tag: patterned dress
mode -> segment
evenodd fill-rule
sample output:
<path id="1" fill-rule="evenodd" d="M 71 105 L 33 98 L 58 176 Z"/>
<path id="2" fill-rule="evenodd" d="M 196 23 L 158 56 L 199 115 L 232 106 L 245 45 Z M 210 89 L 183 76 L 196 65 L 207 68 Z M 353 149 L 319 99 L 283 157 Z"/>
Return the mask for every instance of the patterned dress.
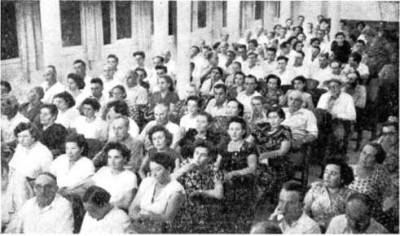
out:
<path id="1" fill-rule="evenodd" d="M 265 195 L 272 192 L 276 194 L 282 186 L 284 182 L 288 181 L 291 171 L 291 166 L 288 160 L 284 156 L 280 157 L 277 157 L 273 159 L 269 159 L 269 166 L 261 163 L 258 167 L 258 182 L 257 184 L 259 189 L 264 195 L 261 200 L 264 200 Z M 269 134 L 270 126 L 266 123 L 264 127 L 260 129 L 253 133 L 259 153 L 267 152 L 272 151 L 279 150 L 283 141 L 291 141 L 292 137 L 291 132 L 289 128 L 284 126 L 279 126 L 277 130 L 273 133 Z"/>
<path id="2" fill-rule="evenodd" d="M 222 226 L 223 222 L 221 219 L 221 200 L 201 197 L 190 198 L 189 196 L 194 192 L 200 190 L 207 190 L 214 189 L 215 185 L 215 181 L 223 181 L 223 175 L 221 171 L 214 171 L 212 164 L 209 164 L 204 172 L 197 169 L 191 171 L 178 178 L 178 181 L 184 186 L 186 193 L 186 199 L 181 209 L 178 213 L 172 226 L 171 233 L 218 233 L 222 231 Z M 183 165 L 189 164 L 189 160 L 184 160 Z"/>
<path id="3" fill-rule="evenodd" d="M 248 175 L 244 176 L 239 176 L 233 177 L 231 181 L 224 181 L 224 196 L 222 210 L 224 220 L 223 229 L 223 233 L 248 233 L 254 216 L 255 208 L 254 210 L 256 197 L 255 194 L 255 175 Z M 229 152 L 227 148 L 228 142 L 224 145 L 221 153 L 222 159 L 220 168 L 224 174 L 233 171 L 243 169 L 248 167 L 247 159 L 250 154 L 258 155 L 257 151 L 255 146 L 245 141 L 239 151 Z"/>

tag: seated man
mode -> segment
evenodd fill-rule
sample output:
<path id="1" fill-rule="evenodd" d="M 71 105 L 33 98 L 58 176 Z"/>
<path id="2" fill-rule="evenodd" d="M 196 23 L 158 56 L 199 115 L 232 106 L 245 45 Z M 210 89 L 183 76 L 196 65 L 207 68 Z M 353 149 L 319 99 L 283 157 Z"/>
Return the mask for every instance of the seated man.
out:
<path id="1" fill-rule="evenodd" d="M 356 120 L 356 112 L 354 102 L 352 96 L 346 93 L 341 91 L 341 89 L 343 82 L 337 79 L 332 79 L 328 81 L 329 91 L 321 96 L 318 103 L 317 108 L 318 108 L 327 112 L 332 116 L 331 129 L 332 134 L 330 145 L 331 151 L 333 154 L 340 153 L 344 154 L 347 151 L 348 137 L 350 133 L 351 123 Z"/>
<path id="2" fill-rule="evenodd" d="M 129 117 L 129 115 L 130 117 L 128 104 L 124 101 L 120 101 L 116 100 L 118 101 L 112 101 L 108 103 L 104 112 L 105 117 L 106 121 L 110 124 L 115 117 L 124 116 L 125 118 L 126 116 L 129 121 L 130 126 L 129 128 L 129 132 L 132 137 L 138 137 L 139 133 L 139 128 L 135 121 Z M 108 138 L 110 139 L 114 138 L 115 134 L 114 134 L 112 129 L 108 129 Z"/>
<path id="3" fill-rule="evenodd" d="M 1 100 L 1 136 L 2 142 L 6 143 L 10 143 L 16 141 L 16 138 L 14 134 L 14 130 L 17 126 L 19 123 L 24 122 L 24 123 L 29 122 L 28 118 L 24 117 L 19 111 L 18 113 L 19 104 L 17 98 L 13 95 L 2 95 Z"/>
<path id="4" fill-rule="evenodd" d="M 333 218 L 330 223 L 326 233 L 329 234 L 377 234 L 388 233 L 388 231 L 371 216 L 372 212 L 372 205 L 371 201 L 368 196 L 363 194 L 357 193 L 353 193 L 347 200 L 345 210 L 345 214 L 339 215 Z"/>
<path id="5" fill-rule="evenodd" d="M 284 184 L 281 191 L 279 195 L 279 202 L 273 214 L 269 218 L 270 221 L 278 223 L 284 235 L 285 234 L 320 234 L 321 232 L 318 224 L 306 214 L 303 210 L 303 205 L 304 191 L 303 186 L 296 182 L 290 181 Z"/>
<path id="6" fill-rule="evenodd" d="M 181 129 L 178 125 L 174 123 L 169 120 L 169 107 L 164 104 L 160 103 L 155 106 L 154 111 L 155 120 L 150 121 L 143 129 L 140 135 L 140 139 L 144 142 L 146 150 L 147 150 L 151 147 L 150 141 L 148 138 L 148 133 L 153 126 L 158 125 L 164 126 L 173 136 L 173 139 L 170 147 L 174 149 L 176 147 L 177 143 L 181 138 Z"/>
<path id="7" fill-rule="evenodd" d="M 247 75 L 245 78 L 245 82 L 244 84 L 245 90 L 241 92 L 237 95 L 236 99 L 243 104 L 244 108 L 244 117 L 248 119 L 251 115 L 253 108 L 252 110 L 251 99 L 257 96 L 261 96 L 261 94 L 257 91 L 256 90 L 258 85 L 257 83 L 257 79 L 255 76 L 251 75 Z"/>
<path id="8" fill-rule="evenodd" d="M 209 101 L 205 109 L 205 111 L 214 117 L 221 116 L 226 116 L 227 114 L 227 102 L 228 104 L 227 97 L 227 87 L 223 84 L 218 84 L 214 86 L 214 98 Z"/>
<path id="9" fill-rule="evenodd" d="M 73 230 L 73 216 L 70 202 L 58 194 L 57 193 L 58 188 L 57 185 L 56 177 L 50 173 L 44 172 L 37 177 L 34 184 L 34 188 L 36 197 L 32 198 L 26 202 L 13 219 L 6 230 L 6 233 L 44 234 L 55 234 L 59 233 L 68 234 L 72 234 Z"/>

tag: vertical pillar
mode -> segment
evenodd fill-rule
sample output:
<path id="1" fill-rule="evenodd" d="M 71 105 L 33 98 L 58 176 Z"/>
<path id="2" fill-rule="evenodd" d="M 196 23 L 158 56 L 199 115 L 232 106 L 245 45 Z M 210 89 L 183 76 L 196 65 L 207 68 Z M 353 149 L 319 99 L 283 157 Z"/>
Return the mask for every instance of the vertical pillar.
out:
<path id="1" fill-rule="evenodd" d="M 331 19 L 330 32 L 330 39 L 332 40 L 334 39 L 334 35 L 340 30 L 340 25 L 339 23 L 341 19 L 341 1 L 331 1 L 333 2 L 329 2 L 329 15 Z"/>
<path id="2" fill-rule="evenodd" d="M 43 57 L 44 65 L 52 64 L 56 66 L 56 67 L 60 65 L 61 50 L 62 46 L 61 31 L 60 6 L 60 0 L 40 0 L 40 7 L 42 36 L 43 52 Z"/>
<path id="3" fill-rule="evenodd" d="M 280 3 L 280 20 L 281 24 L 285 24 L 286 20 L 287 19 L 291 17 L 292 17 L 292 2 L 289 0 L 281 0 Z"/>
<path id="4" fill-rule="evenodd" d="M 191 36 L 191 1 L 177 1 L 177 65 L 179 65 L 179 69 L 177 71 L 177 91 L 180 99 L 184 99 L 186 96 L 186 89 L 190 82 L 190 58 Z"/>
<path id="5" fill-rule="evenodd" d="M 240 7 L 241 5 L 241 1 L 237 0 L 239 1 L 227 1 L 227 26 L 230 37 L 230 42 L 236 42 L 239 40 L 240 36 L 241 17 L 240 15 L 241 11 Z"/>
<path id="6" fill-rule="evenodd" d="M 167 49 L 168 47 L 168 23 L 169 25 L 168 16 L 168 1 L 162 0 L 155 0 L 153 3 L 154 15 L 153 20 L 154 18 L 154 33 L 153 50 L 153 54 L 158 54 Z M 191 18 L 186 18 L 189 19 Z"/>

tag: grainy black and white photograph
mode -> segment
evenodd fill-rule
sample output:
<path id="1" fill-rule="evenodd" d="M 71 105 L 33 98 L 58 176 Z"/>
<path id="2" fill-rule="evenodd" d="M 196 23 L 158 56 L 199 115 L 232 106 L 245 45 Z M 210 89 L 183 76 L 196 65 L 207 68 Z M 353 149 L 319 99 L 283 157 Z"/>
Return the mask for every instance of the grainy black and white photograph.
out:
<path id="1" fill-rule="evenodd" d="M 115 0 L 1 0 L 1 233 L 12 234 L 248 234 L 399 234 L 399 1 L 281 1 Z"/>

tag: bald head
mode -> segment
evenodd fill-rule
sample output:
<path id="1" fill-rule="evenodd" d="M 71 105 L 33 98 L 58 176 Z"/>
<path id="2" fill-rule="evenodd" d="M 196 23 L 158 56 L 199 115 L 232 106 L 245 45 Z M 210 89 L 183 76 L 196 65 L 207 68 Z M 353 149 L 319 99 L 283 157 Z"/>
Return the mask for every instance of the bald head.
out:
<path id="1" fill-rule="evenodd" d="M 35 179 L 34 189 L 39 207 L 44 207 L 50 205 L 51 203 L 54 199 L 58 190 L 56 178 L 55 176 L 49 173 L 46 172 L 41 174 Z"/>
<path id="2" fill-rule="evenodd" d="M 127 117 L 119 116 L 120 117 L 116 117 L 112 122 L 111 127 L 117 141 L 121 141 L 125 139 L 125 138 L 129 136 L 129 120 Z"/>
<path id="3" fill-rule="evenodd" d="M 155 106 L 154 111 L 155 120 L 158 125 L 164 125 L 168 122 L 169 108 L 167 105 L 163 104 L 160 103 Z"/>

